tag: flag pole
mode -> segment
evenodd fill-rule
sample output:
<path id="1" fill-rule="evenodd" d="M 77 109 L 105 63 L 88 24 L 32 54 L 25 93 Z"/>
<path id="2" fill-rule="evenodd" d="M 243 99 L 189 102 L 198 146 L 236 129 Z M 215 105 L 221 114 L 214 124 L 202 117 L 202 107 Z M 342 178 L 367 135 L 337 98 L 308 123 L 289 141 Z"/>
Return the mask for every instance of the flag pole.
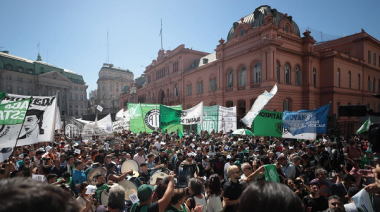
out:
<path id="1" fill-rule="evenodd" d="M 25 115 L 23 121 L 23 122 L 19 131 L 15 144 L 14 149 L 17 147 L 17 142 L 18 144 L 19 137 L 21 133 L 22 129 L 23 128 L 26 117 L 26 114 Z M 27 112 L 29 108 L 32 97 L 30 97 L 29 104 L 28 103 L 28 108 L 27 108 L 25 113 L 28 113 Z"/>

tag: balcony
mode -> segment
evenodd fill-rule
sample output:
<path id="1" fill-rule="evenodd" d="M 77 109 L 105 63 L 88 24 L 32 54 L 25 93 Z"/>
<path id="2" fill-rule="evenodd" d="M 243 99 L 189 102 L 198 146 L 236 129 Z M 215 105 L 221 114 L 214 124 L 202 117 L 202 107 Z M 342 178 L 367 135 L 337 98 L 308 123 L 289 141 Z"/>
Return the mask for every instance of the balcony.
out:
<path id="1" fill-rule="evenodd" d="M 260 83 L 254 83 L 256 84 L 251 84 L 250 87 L 251 89 L 258 88 L 260 87 Z"/>
<path id="2" fill-rule="evenodd" d="M 232 92 L 233 91 L 233 87 L 229 87 L 231 88 L 226 88 L 225 92 Z"/>
<path id="3" fill-rule="evenodd" d="M 237 90 L 245 90 L 245 85 L 241 85 L 243 86 L 239 86 L 238 85 Z"/>

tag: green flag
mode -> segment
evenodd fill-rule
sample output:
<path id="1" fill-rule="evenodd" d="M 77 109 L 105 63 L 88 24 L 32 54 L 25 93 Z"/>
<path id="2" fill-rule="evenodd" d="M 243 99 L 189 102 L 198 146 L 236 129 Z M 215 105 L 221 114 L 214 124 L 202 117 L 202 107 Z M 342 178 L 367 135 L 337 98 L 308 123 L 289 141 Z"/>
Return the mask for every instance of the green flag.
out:
<path id="1" fill-rule="evenodd" d="M 265 173 L 265 177 L 266 181 L 280 182 L 278 174 L 276 170 L 276 165 L 272 164 L 268 165 L 264 165 L 265 172 L 263 173 Z"/>
<path id="2" fill-rule="evenodd" d="M 219 109 L 219 105 L 215 105 L 213 106 L 204 106 L 203 109 L 203 119 L 202 123 L 198 124 L 197 125 L 197 133 L 200 134 L 202 130 L 210 133 L 214 130 L 216 132 L 218 132 L 218 125 Z"/>
<path id="3" fill-rule="evenodd" d="M 179 128 L 178 133 L 178 135 L 180 139 L 183 137 L 183 134 L 181 130 Z"/>
<path id="4" fill-rule="evenodd" d="M 371 124 L 370 118 L 368 118 L 368 120 L 364 122 L 362 126 L 356 131 L 356 134 L 359 134 L 369 131 L 369 128 Z"/>
<path id="5" fill-rule="evenodd" d="M 0 102 L 6 95 L 6 93 L 0 92 Z"/>
<path id="6" fill-rule="evenodd" d="M 182 109 L 170 107 L 162 105 L 160 105 L 159 126 L 164 132 L 166 128 L 171 125 L 175 125 L 180 124 L 181 119 Z"/>
<path id="7" fill-rule="evenodd" d="M 283 130 L 282 123 L 283 112 L 278 112 L 263 110 L 261 110 L 254 120 L 252 126 L 252 131 L 255 136 L 265 136 L 282 137 Z"/>
<path id="8" fill-rule="evenodd" d="M 0 107 L 0 125 L 10 125 L 21 124 L 25 121 L 24 120 L 26 113 L 27 109 L 28 110 L 31 98 L 30 98 L 19 101 L 11 102 L 5 104 L 1 104 Z"/>

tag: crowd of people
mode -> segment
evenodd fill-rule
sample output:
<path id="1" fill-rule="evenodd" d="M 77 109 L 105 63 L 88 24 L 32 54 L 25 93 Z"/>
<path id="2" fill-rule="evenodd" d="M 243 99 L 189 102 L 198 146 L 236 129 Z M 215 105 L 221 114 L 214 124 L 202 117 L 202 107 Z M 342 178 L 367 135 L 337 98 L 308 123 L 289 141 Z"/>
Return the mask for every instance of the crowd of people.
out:
<path id="1" fill-rule="evenodd" d="M 135 133 L 125 131 L 103 139 L 95 136 L 87 140 L 77 137 L 69 139 L 57 132 L 54 142 L 34 144 L 15 148 L 11 156 L 0 164 L 0 211 L 31 211 L 79 211 L 83 212 L 110 211 L 150 212 L 195 212 L 296 211 L 314 212 L 321 211 L 358 211 L 351 198 L 363 188 L 371 194 L 371 202 L 375 211 L 380 211 L 380 188 L 376 168 L 379 163 L 378 154 L 372 151 L 372 145 L 365 140 L 355 135 L 346 137 L 342 136 L 333 138 L 326 135 L 318 135 L 318 139 L 314 141 L 236 135 L 220 132 L 185 133 L 181 138 L 175 133 Z M 275 164 L 279 182 L 269 182 L 265 175 L 266 165 Z M 127 187 L 123 186 L 123 181 L 130 181 L 135 184 L 137 201 L 134 201 Z M 137 164 L 137 170 L 133 170 L 129 165 L 125 171 L 124 164 Z M 102 191 L 107 191 L 106 202 L 102 197 Z M 89 192 L 90 186 L 95 186 L 95 190 Z M 154 177 L 157 173 L 165 177 Z"/>

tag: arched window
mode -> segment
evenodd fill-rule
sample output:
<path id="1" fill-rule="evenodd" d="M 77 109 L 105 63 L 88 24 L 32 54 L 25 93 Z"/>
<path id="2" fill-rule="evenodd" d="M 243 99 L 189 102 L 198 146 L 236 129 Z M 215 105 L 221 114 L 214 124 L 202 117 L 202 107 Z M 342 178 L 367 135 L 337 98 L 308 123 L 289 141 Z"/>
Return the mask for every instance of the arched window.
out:
<path id="1" fill-rule="evenodd" d="M 295 70 L 296 80 L 296 85 L 300 85 L 301 87 L 302 83 L 302 73 L 299 67 L 300 66 L 296 66 Z"/>
<path id="2" fill-rule="evenodd" d="M 233 107 L 233 101 L 227 101 L 226 103 L 226 107 Z"/>
<path id="3" fill-rule="evenodd" d="M 377 91 L 376 90 L 376 81 L 374 77 L 373 79 L 373 92 Z"/>
<path id="4" fill-rule="evenodd" d="M 351 71 L 349 71 L 348 74 L 348 88 L 351 89 Z"/>
<path id="5" fill-rule="evenodd" d="M 290 111 L 291 109 L 291 101 L 288 99 L 287 99 L 283 101 L 283 111 Z"/>
<path id="6" fill-rule="evenodd" d="M 277 74 L 277 79 L 278 83 L 281 83 L 281 69 L 279 61 L 277 61 L 277 68 L 276 66 Z"/>
<path id="7" fill-rule="evenodd" d="M 243 86 L 246 85 L 246 68 L 245 66 L 243 67 L 242 68 L 239 73 L 239 86 Z"/>
<path id="8" fill-rule="evenodd" d="M 149 91 L 148 96 L 148 101 L 151 101 L 151 93 Z"/>
<path id="9" fill-rule="evenodd" d="M 317 79 L 316 70 L 317 69 L 313 68 L 313 86 L 316 87 L 317 83 Z"/>
<path id="10" fill-rule="evenodd" d="M 340 70 L 338 67 L 337 74 L 337 87 L 340 87 Z"/>
<path id="11" fill-rule="evenodd" d="M 178 96 L 179 95 L 178 92 L 178 84 L 175 84 L 174 89 L 174 96 Z"/>
<path id="12" fill-rule="evenodd" d="M 260 83 L 261 81 L 261 62 L 260 64 L 259 62 L 255 64 L 253 70 L 253 83 Z"/>
<path id="13" fill-rule="evenodd" d="M 227 79 L 227 86 L 228 88 L 233 87 L 233 70 L 231 70 L 228 72 Z"/>
<path id="14" fill-rule="evenodd" d="M 358 76 L 358 90 L 362 89 L 361 88 L 361 85 L 360 87 L 361 83 L 361 77 L 359 73 Z"/>
<path id="15" fill-rule="evenodd" d="M 285 83 L 287 84 L 291 84 L 291 80 L 290 76 L 291 78 L 290 74 L 291 75 L 290 71 L 290 67 L 289 64 L 285 64 Z"/>

